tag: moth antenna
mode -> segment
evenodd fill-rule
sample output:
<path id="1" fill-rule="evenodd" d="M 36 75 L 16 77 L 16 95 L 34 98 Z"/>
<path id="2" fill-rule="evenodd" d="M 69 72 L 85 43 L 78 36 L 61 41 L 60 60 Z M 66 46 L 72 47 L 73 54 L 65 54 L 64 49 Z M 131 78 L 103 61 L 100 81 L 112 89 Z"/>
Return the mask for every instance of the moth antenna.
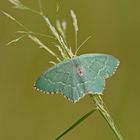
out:
<path id="1" fill-rule="evenodd" d="M 78 52 L 81 48 L 82 48 L 89 39 L 91 39 L 92 36 L 90 36 L 86 38 L 76 50 L 75 53 L 76 56 Z"/>

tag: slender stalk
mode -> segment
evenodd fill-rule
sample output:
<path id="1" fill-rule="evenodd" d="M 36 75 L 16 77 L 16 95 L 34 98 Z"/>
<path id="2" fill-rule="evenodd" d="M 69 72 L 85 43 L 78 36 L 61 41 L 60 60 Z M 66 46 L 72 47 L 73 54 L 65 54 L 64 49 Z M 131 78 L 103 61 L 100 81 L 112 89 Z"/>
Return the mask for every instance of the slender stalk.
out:
<path id="1" fill-rule="evenodd" d="M 79 119 L 67 129 L 56 138 L 53 140 L 58 140 L 64 136 L 65 135 L 71 130 L 75 127 L 82 122 L 93 113 L 98 109 L 94 109 L 92 110 L 91 111 L 87 113 Z"/>
<path id="2" fill-rule="evenodd" d="M 114 122 L 108 111 L 108 110 L 102 99 L 100 95 L 92 95 L 93 99 L 93 102 L 94 100 L 96 107 L 97 105 L 97 108 L 102 116 L 106 121 L 116 136 L 117 139 L 119 140 L 123 140 L 123 138 L 117 127 L 116 127 Z"/>
<path id="3" fill-rule="evenodd" d="M 40 14 L 43 14 L 42 1 L 40 0 L 38 0 L 39 6 Z"/>
<path id="4" fill-rule="evenodd" d="M 52 56 L 56 57 L 56 58 L 60 63 L 61 61 L 62 60 L 58 57 L 56 53 L 55 53 L 48 47 L 44 44 L 36 37 L 32 35 L 28 35 L 29 38 L 37 44 L 38 44 L 40 48 L 43 48 L 49 52 Z"/>
<path id="5" fill-rule="evenodd" d="M 16 33 L 29 35 L 30 34 L 36 35 L 44 37 L 54 39 L 52 40 L 56 40 L 56 38 L 52 37 L 54 36 L 48 35 L 41 33 L 30 31 L 25 31 L 19 30 L 21 31 L 16 31 Z"/>
<path id="6" fill-rule="evenodd" d="M 21 27 L 27 31 L 30 31 L 26 26 L 21 23 L 12 16 L 11 15 L 4 11 L 2 11 L 3 14 L 12 20 Z"/>

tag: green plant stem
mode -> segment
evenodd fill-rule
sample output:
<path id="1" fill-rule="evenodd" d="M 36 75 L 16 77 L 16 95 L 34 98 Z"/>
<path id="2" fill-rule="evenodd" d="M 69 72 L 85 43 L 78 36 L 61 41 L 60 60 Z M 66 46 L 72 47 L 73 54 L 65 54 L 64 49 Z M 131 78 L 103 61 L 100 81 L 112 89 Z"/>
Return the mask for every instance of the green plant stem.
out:
<path id="1" fill-rule="evenodd" d="M 106 121 L 116 136 L 117 139 L 119 140 L 123 140 L 123 138 L 118 129 L 115 125 L 115 124 L 112 118 L 109 113 L 107 108 L 104 103 L 100 95 L 92 95 L 93 99 L 93 100 L 95 103 L 97 107 L 97 108 L 102 116 Z"/>
<path id="2" fill-rule="evenodd" d="M 93 113 L 98 109 L 95 109 L 91 110 L 91 111 L 87 113 L 79 119 L 67 129 L 56 138 L 53 140 L 59 140 L 61 138 L 71 130 L 75 127 L 82 122 Z"/>

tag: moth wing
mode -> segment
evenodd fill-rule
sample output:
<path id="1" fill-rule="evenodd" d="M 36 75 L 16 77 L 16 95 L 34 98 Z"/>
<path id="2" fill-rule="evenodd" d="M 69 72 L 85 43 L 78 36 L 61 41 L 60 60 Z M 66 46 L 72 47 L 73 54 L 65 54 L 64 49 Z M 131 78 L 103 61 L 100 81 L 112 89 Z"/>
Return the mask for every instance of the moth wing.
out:
<path id="1" fill-rule="evenodd" d="M 99 94 L 103 92 L 105 85 L 105 79 L 111 77 L 115 72 L 119 64 L 119 60 L 115 58 L 115 57 L 111 55 L 101 54 L 86 54 L 79 56 L 79 60 L 84 69 L 84 76 L 85 86 L 87 90 L 86 92 L 94 94 L 94 93 Z"/>
<path id="2" fill-rule="evenodd" d="M 73 101 L 71 102 L 75 102 L 77 101 L 84 95 L 84 91 L 82 86 L 81 85 L 79 78 L 77 75 L 76 71 L 77 67 L 74 64 L 72 60 L 72 59 L 66 61 L 62 61 L 62 62 L 57 64 L 45 72 L 41 74 L 37 80 L 36 79 L 35 85 L 34 85 L 36 89 L 40 91 L 48 94 L 55 93 L 62 93 L 67 99 Z"/>
<path id="3" fill-rule="evenodd" d="M 70 65 L 69 61 L 64 61 L 62 62 L 57 64 L 52 67 L 40 75 L 36 81 L 34 86 L 35 86 L 36 89 L 45 93 L 51 93 L 62 92 L 66 82 L 69 76 L 69 74 L 71 70 L 71 63 Z"/>

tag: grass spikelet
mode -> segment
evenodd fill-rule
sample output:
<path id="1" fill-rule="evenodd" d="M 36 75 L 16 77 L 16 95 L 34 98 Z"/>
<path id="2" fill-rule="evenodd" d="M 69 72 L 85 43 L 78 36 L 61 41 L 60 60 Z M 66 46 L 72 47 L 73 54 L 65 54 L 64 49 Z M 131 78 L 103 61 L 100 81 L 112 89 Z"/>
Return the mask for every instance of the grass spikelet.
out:
<path id="1" fill-rule="evenodd" d="M 53 61 L 49 61 L 50 64 L 56 65 L 57 64 Z"/>
<path id="2" fill-rule="evenodd" d="M 41 16 L 45 21 L 47 24 L 49 28 L 54 36 L 58 41 L 59 42 L 61 47 L 62 47 L 64 52 L 67 56 L 68 57 L 70 56 L 71 57 L 73 56 L 72 51 L 70 51 L 68 47 L 65 43 L 65 42 L 61 36 L 60 34 L 59 36 L 59 34 L 54 26 L 53 26 L 48 17 L 45 16 L 42 10 L 41 4 L 41 0 L 40 3 L 40 12 L 39 12 L 24 5 L 18 0 L 17 1 L 15 0 L 10 0 L 10 3 L 14 4 L 15 6 L 19 6 L 18 8 L 20 9 L 20 5 L 22 9 L 27 10 Z M 14 21 L 19 25 L 25 29 L 27 31 L 31 33 L 29 34 L 34 33 L 32 32 L 26 27 L 17 20 L 11 16 L 12 15 L 5 13 L 7 12 L 3 12 L 4 14 Z M 37 33 L 35 34 L 41 35 L 43 34 L 39 34 Z M 23 7 L 25 8 L 22 8 Z"/>
<path id="3" fill-rule="evenodd" d="M 66 32 L 67 24 L 67 22 L 66 21 L 62 21 L 62 27 L 65 32 Z"/>
<path id="4" fill-rule="evenodd" d="M 63 38 L 64 38 L 64 39 L 66 43 L 65 29 L 64 31 L 59 20 L 56 20 L 56 25 L 57 29 L 60 33 Z"/>
<path id="5" fill-rule="evenodd" d="M 78 40 L 77 42 L 78 38 L 78 24 L 76 15 L 73 10 L 70 10 L 71 18 L 72 16 L 73 23 L 75 34 L 75 48 L 77 51 L 77 46 Z"/>
<path id="6" fill-rule="evenodd" d="M 27 35 L 23 35 L 7 43 L 7 46 L 17 42 L 26 36 Z"/>
<path id="7" fill-rule="evenodd" d="M 26 9 L 26 7 L 20 2 L 22 1 L 16 0 L 7 0 L 14 5 L 14 8 L 22 9 Z"/>
<path id="8" fill-rule="evenodd" d="M 60 35 L 60 42 L 61 44 L 64 48 L 69 56 L 68 57 L 72 58 L 74 56 L 72 52 L 67 46 L 64 41 L 62 37 Z"/>
<path id="9" fill-rule="evenodd" d="M 66 45 L 64 40 L 61 36 L 61 34 L 60 36 L 56 29 L 51 23 L 48 17 L 44 16 L 43 17 L 44 19 L 48 25 L 52 33 L 56 38 L 61 45 L 64 50 L 65 51 L 66 51 L 66 52 L 70 57 L 74 56 L 73 55 L 69 50 L 68 46 Z M 65 53 L 65 52 L 64 52 L 64 53 Z"/>
<path id="10" fill-rule="evenodd" d="M 61 1 L 57 0 L 56 5 L 56 12 L 59 12 L 60 8 L 60 2 Z"/>
<path id="11" fill-rule="evenodd" d="M 8 0 L 9 2 L 16 6 L 21 5 L 22 5 L 20 1 L 18 0 Z"/>
<path id="12" fill-rule="evenodd" d="M 48 25 L 48 26 L 50 29 L 52 33 L 56 38 L 58 40 L 60 40 L 59 34 L 58 33 L 54 26 L 52 25 L 48 17 L 44 16 L 43 17 L 45 21 Z"/>
<path id="13" fill-rule="evenodd" d="M 45 45 L 36 37 L 32 35 L 28 35 L 29 38 L 33 41 L 39 45 L 39 48 L 43 48 L 49 52 L 49 53 L 55 57 L 56 57 L 56 59 L 60 62 L 61 61 L 57 55 L 55 54 L 57 53 L 55 53 L 49 48 Z"/>
<path id="14" fill-rule="evenodd" d="M 76 15 L 73 10 L 70 10 L 71 16 L 73 20 L 73 25 L 76 33 L 77 31 L 78 33 L 78 26 L 77 19 Z"/>
<path id="15" fill-rule="evenodd" d="M 57 47 L 60 52 L 61 56 L 65 59 L 67 59 L 67 56 L 64 52 L 61 46 L 57 44 L 55 46 Z"/>

